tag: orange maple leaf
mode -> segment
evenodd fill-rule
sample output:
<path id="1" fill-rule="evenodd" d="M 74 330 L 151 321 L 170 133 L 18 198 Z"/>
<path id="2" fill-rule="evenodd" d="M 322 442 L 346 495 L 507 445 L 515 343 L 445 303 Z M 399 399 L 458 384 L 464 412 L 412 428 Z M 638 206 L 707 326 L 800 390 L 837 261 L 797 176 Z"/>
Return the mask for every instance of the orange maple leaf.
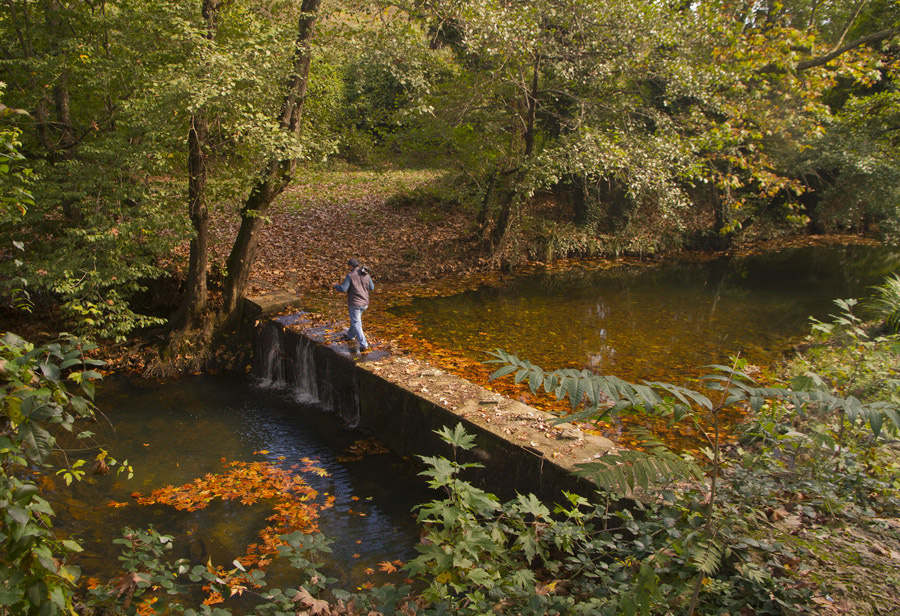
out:
<path id="1" fill-rule="evenodd" d="M 204 605 L 212 605 L 225 602 L 222 596 L 219 592 L 212 592 L 203 602 Z"/>
<path id="2" fill-rule="evenodd" d="M 397 567 L 392 563 L 388 561 L 384 561 L 378 564 L 379 570 L 388 573 L 392 573 L 397 571 Z"/>
<path id="3" fill-rule="evenodd" d="M 141 616 L 156 616 L 156 610 L 151 606 L 158 601 L 158 597 L 150 597 L 141 602 L 137 609 L 137 613 Z"/>

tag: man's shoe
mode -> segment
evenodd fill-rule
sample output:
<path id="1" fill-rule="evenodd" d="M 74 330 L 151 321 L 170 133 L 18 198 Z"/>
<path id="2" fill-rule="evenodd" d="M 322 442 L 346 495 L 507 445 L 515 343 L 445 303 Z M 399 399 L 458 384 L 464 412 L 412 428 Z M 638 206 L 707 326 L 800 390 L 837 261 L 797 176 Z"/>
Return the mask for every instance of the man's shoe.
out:
<path id="1" fill-rule="evenodd" d="M 369 345 L 364 345 L 366 346 L 360 346 L 359 351 L 361 352 L 359 353 L 366 352 L 370 349 Z"/>

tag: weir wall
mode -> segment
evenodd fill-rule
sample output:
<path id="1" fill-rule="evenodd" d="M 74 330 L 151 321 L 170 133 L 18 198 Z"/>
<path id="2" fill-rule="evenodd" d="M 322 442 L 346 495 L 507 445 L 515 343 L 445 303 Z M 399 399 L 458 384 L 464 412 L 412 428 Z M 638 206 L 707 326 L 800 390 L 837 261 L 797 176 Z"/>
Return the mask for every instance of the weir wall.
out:
<path id="1" fill-rule="evenodd" d="M 589 480 L 572 473 L 576 464 L 594 459 L 613 446 L 606 438 L 585 434 L 571 425 L 551 426 L 552 416 L 411 359 L 378 354 L 354 355 L 345 344 L 330 343 L 325 328 L 309 325 L 300 314 L 254 321 L 254 372 L 261 378 L 292 389 L 298 399 L 314 402 L 340 415 L 348 425 L 373 436 L 394 452 L 404 456 L 441 456 L 452 459 L 455 451 L 434 432 L 443 428 L 454 429 L 459 423 L 475 438 L 476 448 L 456 452 L 458 462 L 475 462 L 483 467 L 465 470 L 463 479 L 506 500 L 518 494 L 533 493 L 545 502 L 560 502 L 563 490 L 592 498 L 596 488 Z"/>

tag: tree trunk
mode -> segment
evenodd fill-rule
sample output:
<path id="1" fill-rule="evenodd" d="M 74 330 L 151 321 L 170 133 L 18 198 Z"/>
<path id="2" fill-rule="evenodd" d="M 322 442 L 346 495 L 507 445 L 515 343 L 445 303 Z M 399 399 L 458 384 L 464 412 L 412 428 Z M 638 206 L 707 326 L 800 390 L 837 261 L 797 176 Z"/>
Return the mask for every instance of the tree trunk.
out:
<path id="1" fill-rule="evenodd" d="M 512 178 L 511 183 L 504 185 L 499 197 L 499 213 L 491 237 L 495 260 L 506 244 L 508 239 L 508 235 L 514 225 L 518 208 L 520 204 L 516 188 L 521 180 L 517 172 Z M 533 63 L 531 81 L 529 85 L 522 84 L 525 89 L 523 128 L 522 136 L 524 145 L 523 158 L 526 161 L 532 157 L 535 144 L 535 124 L 537 109 L 537 100 L 540 74 L 540 67 L 542 59 L 540 55 L 535 55 Z"/>
<path id="2" fill-rule="evenodd" d="M 209 224 L 206 200 L 208 139 L 208 123 L 203 110 L 197 110 L 192 114 L 188 134 L 188 181 L 189 215 L 195 234 L 190 244 L 189 265 L 181 305 L 170 321 L 174 328 L 187 328 L 197 323 L 205 311 L 208 296 L 207 291 Z M 206 39 L 212 42 L 215 38 L 220 0 L 203 0 L 202 13 L 207 25 Z"/>
<path id="3" fill-rule="evenodd" d="M 188 135 L 188 165 L 189 215 L 195 234 L 190 244 L 190 255 L 184 295 L 180 307 L 171 320 L 174 328 L 187 328 L 198 322 L 205 310 L 207 299 L 208 249 L 209 224 L 206 200 L 207 164 L 207 154 L 206 149 L 208 133 L 207 122 L 200 111 L 191 116 L 191 124 Z"/>
<path id="4" fill-rule="evenodd" d="M 227 263 L 223 311 L 226 321 L 231 321 L 243 297 L 252 267 L 263 215 L 276 197 L 281 193 L 291 180 L 298 161 L 292 158 L 284 159 L 273 157 L 267 165 L 265 171 L 252 188 L 241 211 L 242 217 L 241 225 Z M 311 59 L 310 43 L 315 33 L 317 15 L 322 0 L 303 0 L 301 7 L 302 14 L 298 22 L 298 32 L 293 60 L 293 71 L 287 86 L 287 91 L 280 115 L 280 127 L 284 131 L 295 135 L 299 133 L 301 116 L 308 86 L 308 76 Z"/>
<path id="5" fill-rule="evenodd" d="M 533 152 L 535 136 L 535 122 L 537 106 L 537 98 L 539 82 L 539 73 L 541 61 L 541 57 L 537 55 L 534 60 L 532 79 L 530 90 L 526 94 L 526 117 L 525 128 L 523 137 L 525 146 L 524 155 L 526 159 L 530 158 Z"/>

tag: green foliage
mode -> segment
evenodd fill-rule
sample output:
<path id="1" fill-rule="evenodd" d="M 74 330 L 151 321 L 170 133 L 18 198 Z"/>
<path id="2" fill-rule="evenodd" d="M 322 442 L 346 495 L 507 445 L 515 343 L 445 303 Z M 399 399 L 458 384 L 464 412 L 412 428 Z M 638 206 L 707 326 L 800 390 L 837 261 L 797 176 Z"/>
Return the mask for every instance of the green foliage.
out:
<path id="1" fill-rule="evenodd" d="M 21 267 L 9 260 L 0 263 L 0 271 L 9 278 L 14 270 L 33 288 L 58 301 L 73 330 L 81 334 L 122 340 L 131 330 L 163 322 L 144 313 L 137 303 L 151 281 L 183 272 L 182 250 L 192 232 L 186 213 L 187 130 L 192 116 L 200 112 L 210 127 L 205 146 L 210 172 L 205 195 L 213 216 L 224 216 L 226 207 L 242 201 L 269 160 L 324 158 L 336 149 L 326 127 L 335 125 L 335 101 L 340 95 L 340 66 L 325 63 L 323 72 L 312 79 L 310 95 L 316 97 L 308 121 L 323 124 L 316 134 L 309 125 L 297 137 L 279 129 L 279 115 L 295 42 L 299 4 L 290 2 L 217 3 L 214 37 L 201 13 L 202 2 L 183 0 L 111 0 L 98 7 L 91 3 L 39 3 L 17 0 L 8 3 L 0 17 L 0 45 L 9 52 L 3 59 L 12 104 L 32 110 L 32 116 L 19 118 L 22 148 L 41 180 L 33 185 L 34 203 L 12 224 L 0 224 L 0 239 L 18 241 L 24 249 Z"/>
<path id="2" fill-rule="evenodd" d="M 896 334 L 900 333 L 900 275 L 895 274 L 886 279 L 884 283 L 875 287 L 875 294 L 869 303 L 875 312 L 885 320 L 885 325 L 891 334 Z"/>
<path id="3" fill-rule="evenodd" d="M 825 415 L 838 414 L 843 422 L 867 424 L 876 439 L 884 427 L 892 432 L 900 428 L 900 406 L 885 401 L 863 402 L 853 395 L 837 395 L 829 392 L 822 381 L 811 374 L 795 381 L 793 389 L 761 387 L 748 375 L 733 367 L 710 365 L 715 372 L 701 378 L 707 389 L 707 393 L 668 383 L 645 381 L 641 384 L 632 384 L 612 375 L 597 375 L 587 370 L 564 369 L 550 372 L 498 349 L 488 354 L 495 358 L 486 363 L 502 364 L 490 377 L 494 379 L 515 373 L 516 382 L 527 381 L 532 393 L 541 389 L 556 396 L 558 400 L 568 397 L 575 412 L 557 421 L 605 420 L 611 415 L 628 410 L 637 410 L 671 417 L 676 421 L 687 418 L 693 421 L 705 416 L 710 425 L 709 417 L 728 407 L 746 405 L 757 412 L 767 400 L 787 401 L 799 408 L 808 408 Z M 836 319 L 836 324 L 843 326 L 856 337 L 865 335 L 857 318 L 849 312 Z M 856 356 L 855 371 L 863 364 L 863 353 Z M 849 308 L 855 300 L 837 300 L 841 305 Z M 720 402 L 714 405 L 709 394 L 719 394 Z M 820 323 L 816 326 L 831 331 L 832 326 Z"/>
<path id="4" fill-rule="evenodd" d="M 28 208 L 34 204 L 34 200 L 29 188 L 32 181 L 32 170 L 22 165 L 25 158 L 19 151 L 21 146 L 20 131 L 14 128 L 2 128 L 0 132 L 0 225 L 18 222 L 25 214 Z M 8 108 L 0 102 L 0 122 L 13 114 L 25 115 L 25 111 Z M 5 84 L 0 81 L 0 94 L 2 96 Z"/>
<path id="5" fill-rule="evenodd" d="M 79 575 L 78 569 L 66 563 L 65 555 L 82 550 L 75 541 L 57 539 L 52 530 L 53 510 L 41 494 L 35 479 L 37 473 L 53 471 L 56 467 L 49 463 L 51 454 L 57 451 L 56 432 L 72 433 L 76 431 L 76 421 L 93 415 L 93 381 L 101 377 L 93 368 L 103 363 L 83 356 L 92 348 L 69 336 L 43 347 L 36 347 L 8 332 L 0 341 L 0 377 L 3 387 L 0 409 L 0 507 L 3 513 L 0 535 L 0 602 L 3 611 L 18 614 L 71 614 L 74 585 Z M 65 458 L 59 472 L 68 483 L 83 476 L 83 459 L 71 463 Z M 102 451 L 97 460 L 116 465 L 115 461 Z M 128 469 L 127 460 L 119 468 Z"/>
<path id="6" fill-rule="evenodd" d="M 703 477 L 702 469 L 692 460 L 679 456 L 663 445 L 658 439 L 648 432 L 641 430 L 634 433 L 640 449 L 634 450 L 622 450 L 609 452 L 596 461 L 579 465 L 579 474 L 590 476 L 600 489 L 613 493 L 631 495 L 646 494 L 660 485 L 664 486 L 678 480 L 698 481 Z"/>
<path id="7" fill-rule="evenodd" d="M 897 365 L 898 346 L 896 336 L 872 337 L 865 323 L 852 312 L 857 300 L 835 300 L 842 314 L 832 316 L 832 323 L 825 323 L 813 320 L 813 331 L 826 345 L 809 353 L 807 357 L 797 361 L 793 371 L 793 386 L 807 390 L 809 399 L 819 401 L 821 410 L 826 414 L 837 414 L 839 419 L 838 436 L 842 435 L 847 424 L 843 419 L 848 419 L 851 426 L 860 421 L 868 424 L 877 439 L 883 425 L 893 433 L 900 425 Z M 800 366 L 808 368 L 800 373 Z M 869 401 L 864 403 L 860 399 Z"/>
<path id="8" fill-rule="evenodd" d="M 441 458 L 426 458 L 431 486 L 447 491 L 448 496 L 419 508 L 419 520 L 427 529 L 418 556 L 407 568 L 428 586 L 422 597 L 429 602 L 423 614 L 486 614 L 500 606 L 515 614 L 686 614 L 692 612 L 692 593 L 699 587 L 697 613 L 728 613 L 749 607 L 759 614 L 782 614 L 783 610 L 802 611 L 809 594 L 796 584 L 780 576 L 781 562 L 795 557 L 786 547 L 774 541 L 758 540 L 750 536 L 741 511 L 735 511 L 729 520 L 716 519 L 716 534 L 708 534 L 709 512 L 697 493 L 682 483 L 678 491 L 668 489 L 672 481 L 685 477 L 675 468 L 665 481 L 660 473 L 654 479 L 663 483 L 653 492 L 664 496 L 657 502 L 636 502 L 628 509 L 611 508 L 602 497 L 597 505 L 571 493 L 552 511 L 530 494 L 503 504 L 460 478 L 463 466 Z M 651 461 L 655 473 L 675 455 L 657 449 L 640 458 L 611 454 L 601 467 L 585 467 L 584 472 L 606 474 L 615 466 L 632 465 L 636 470 L 657 456 L 667 461 Z M 461 426 L 452 431 L 446 428 L 441 436 L 449 443 L 460 443 Z M 698 579 L 708 580 L 698 587 L 693 583 Z M 685 461 L 672 467 L 687 467 Z"/>
<path id="9" fill-rule="evenodd" d="M 602 488 L 626 495 L 654 495 L 679 509 L 692 530 L 685 546 L 675 552 L 686 557 L 676 567 L 683 579 L 690 578 L 693 588 L 687 612 L 692 613 L 706 601 L 725 606 L 753 586 L 776 587 L 785 594 L 764 609 L 795 609 L 803 593 L 795 583 L 776 583 L 781 564 L 797 558 L 786 545 L 760 540 L 766 510 L 796 508 L 798 517 L 855 519 L 895 513 L 900 502 L 900 486 L 895 473 L 897 465 L 877 444 L 900 429 L 896 371 L 896 342 L 885 338 L 871 339 L 863 322 L 852 313 L 856 300 L 837 300 L 842 312 L 829 323 L 814 321 L 813 330 L 843 348 L 815 366 L 819 373 L 795 367 L 790 388 L 760 386 L 741 369 L 742 363 L 709 366 L 714 372 L 702 378 L 703 391 L 665 383 L 646 381 L 639 385 L 585 371 L 563 370 L 549 372 L 497 349 L 488 362 L 501 365 L 491 378 L 515 375 L 516 382 L 527 382 L 531 390 L 553 392 L 558 399 L 569 397 L 573 412 L 559 421 L 600 421 L 615 413 L 636 411 L 692 422 L 709 445 L 701 450 L 708 458 L 705 478 L 698 467 L 664 450 L 651 440 L 642 452 L 617 452 L 583 468 Z M 751 409 L 745 437 L 753 450 L 727 450 L 721 432 L 721 414 L 728 409 Z M 658 485 L 679 477 L 690 479 L 693 486 L 673 494 Z M 802 503 L 791 502 L 795 494 L 804 494 Z M 744 560 L 751 546 L 758 554 Z"/>
<path id="10" fill-rule="evenodd" d="M 32 170 L 24 165 L 25 158 L 20 152 L 20 131 L 14 128 L 0 129 L 0 228 L 19 223 L 27 212 L 30 206 L 34 205 L 34 199 L 30 189 L 33 178 Z M 27 289 L 28 282 L 19 272 L 23 264 L 19 258 L 12 258 L 10 272 L 6 280 L 0 283 L 0 290 L 8 295 L 10 303 L 14 308 L 29 311 L 31 307 L 31 299 Z M 0 102 L 0 122 L 11 114 L 28 115 L 24 110 L 10 109 Z M 26 249 L 20 237 L 13 237 L 9 239 L 17 257 Z M 0 94 L 2 96 L 5 84 L 0 81 Z"/>
<path id="11" fill-rule="evenodd" d="M 804 515 L 855 519 L 896 513 L 900 508 L 900 484 L 897 480 L 896 456 L 890 448 L 890 436 L 896 432 L 899 389 L 900 349 L 896 335 L 872 336 L 874 329 L 851 312 L 857 302 L 840 299 L 837 304 L 843 311 L 828 323 L 814 321 L 815 344 L 791 361 L 785 373 L 797 387 L 809 388 L 825 397 L 864 401 L 865 410 L 825 404 L 818 413 L 798 414 L 793 407 L 782 404 L 767 405 L 747 426 L 743 439 L 763 452 L 754 464 L 772 470 L 768 485 L 747 494 L 761 502 L 775 494 L 807 494 L 809 502 L 804 504 Z"/>
<path id="12" fill-rule="evenodd" d="M 810 169 L 826 169 L 821 181 L 819 201 L 811 212 L 820 223 L 820 227 L 845 228 L 851 226 L 866 227 L 869 222 L 877 222 L 879 233 L 892 242 L 900 235 L 897 186 L 900 173 L 896 140 L 891 136 L 900 124 L 900 95 L 891 87 L 884 89 L 873 87 L 849 97 L 836 115 L 828 131 L 812 137 L 804 159 L 804 166 Z M 892 83 L 897 80 L 893 72 L 885 70 L 884 78 Z"/>

